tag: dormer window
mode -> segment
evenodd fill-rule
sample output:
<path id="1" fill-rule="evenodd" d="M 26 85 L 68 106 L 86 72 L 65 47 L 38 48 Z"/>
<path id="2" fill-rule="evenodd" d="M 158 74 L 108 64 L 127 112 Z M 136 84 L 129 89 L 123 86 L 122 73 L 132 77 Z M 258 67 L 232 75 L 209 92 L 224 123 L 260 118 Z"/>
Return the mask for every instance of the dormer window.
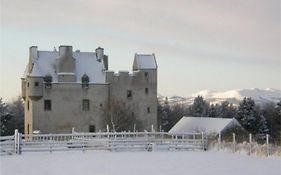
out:
<path id="1" fill-rule="evenodd" d="M 89 77 L 85 74 L 84 74 L 81 79 L 82 83 L 82 88 L 88 88 L 89 86 Z"/>
<path id="2" fill-rule="evenodd" d="M 51 88 L 52 86 L 52 76 L 51 75 L 47 75 L 44 77 L 45 87 L 46 88 Z"/>

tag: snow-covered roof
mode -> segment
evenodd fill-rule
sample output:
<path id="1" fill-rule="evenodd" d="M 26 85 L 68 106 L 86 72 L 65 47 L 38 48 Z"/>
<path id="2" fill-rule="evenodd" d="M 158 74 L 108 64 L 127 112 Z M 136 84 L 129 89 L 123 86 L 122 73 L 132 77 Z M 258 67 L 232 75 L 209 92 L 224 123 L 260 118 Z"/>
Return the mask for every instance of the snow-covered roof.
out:
<path id="1" fill-rule="evenodd" d="M 233 118 L 232 119 L 220 118 L 197 117 L 182 117 L 176 124 L 174 127 L 173 126 L 169 132 L 170 133 L 177 133 L 192 132 L 196 131 L 200 132 L 202 131 L 210 134 L 211 133 L 217 133 L 221 132 L 226 129 L 235 126 L 241 126 L 237 120 Z"/>
<path id="2" fill-rule="evenodd" d="M 157 69 L 157 65 L 156 61 L 155 56 L 154 54 L 135 54 L 134 62 L 133 64 L 133 68 L 134 70 L 143 69 Z"/>
<path id="3" fill-rule="evenodd" d="M 95 52 L 73 52 L 73 58 L 75 59 L 75 63 L 76 71 L 75 73 L 77 82 L 81 82 L 81 77 L 85 74 L 87 74 L 91 83 L 101 83 L 101 84 L 105 83 L 104 65 L 102 60 L 100 61 L 97 60 Z M 57 60 L 59 57 L 59 52 L 55 51 L 38 51 L 38 57 L 37 59 L 33 59 L 34 65 L 31 72 L 29 74 L 27 70 L 26 69 L 24 76 L 24 77 L 29 76 L 42 76 L 51 75 L 53 78 L 53 82 L 58 82 L 58 75 L 56 72 L 56 64 Z"/>

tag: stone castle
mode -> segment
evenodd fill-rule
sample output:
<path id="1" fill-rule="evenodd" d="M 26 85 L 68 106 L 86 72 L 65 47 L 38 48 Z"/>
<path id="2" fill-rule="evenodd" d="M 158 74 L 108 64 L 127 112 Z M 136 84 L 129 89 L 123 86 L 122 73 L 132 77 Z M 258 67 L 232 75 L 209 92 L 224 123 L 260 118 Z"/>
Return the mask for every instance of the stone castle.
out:
<path id="1" fill-rule="evenodd" d="M 50 51 L 39 51 L 36 45 L 29 48 L 29 60 L 22 80 L 22 96 L 25 101 L 25 134 L 31 134 L 35 131 L 39 131 L 42 133 L 70 133 L 73 127 L 77 132 L 94 132 L 106 130 L 105 115 L 105 111 L 110 112 L 115 115 L 111 105 L 117 102 L 130 109 L 130 114 L 139 120 L 142 124 L 142 129 L 150 130 L 153 124 L 156 129 L 157 125 L 157 63 L 154 55 L 135 54 L 132 73 L 125 71 L 120 71 L 117 73 L 108 70 L 108 56 L 104 54 L 104 49 L 99 47 L 93 52 L 87 52 L 73 51 L 72 46 L 60 46 L 58 50 Z"/>

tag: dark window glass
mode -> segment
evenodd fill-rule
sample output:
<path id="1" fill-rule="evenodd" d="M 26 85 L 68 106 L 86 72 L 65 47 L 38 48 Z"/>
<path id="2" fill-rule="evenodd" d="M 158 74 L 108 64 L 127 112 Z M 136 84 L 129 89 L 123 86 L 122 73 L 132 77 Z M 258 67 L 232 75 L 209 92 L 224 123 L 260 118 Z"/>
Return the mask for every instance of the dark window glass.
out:
<path id="1" fill-rule="evenodd" d="M 145 79 L 148 80 L 149 76 L 148 72 L 145 72 Z"/>
<path id="2" fill-rule="evenodd" d="M 39 82 L 35 81 L 37 82 L 34 82 L 34 86 L 37 87 L 39 87 Z"/>
<path id="3" fill-rule="evenodd" d="M 90 106 L 90 102 L 89 99 L 83 99 L 83 111 L 89 111 Z"/>
<path id="4" fill-rule="evenodd" d="M 29 110 L 29 100 L 27 100 L 27 110 Z"/>
<path id="5" fill-rule="evenodd" d="M 89 128 L 89 132 L 95 132 L 95 125 L 90 125 Z"/>
<path id="6" fill-rule="evenodd" d="M 127 90 L 127 99 L 131 99 L 132 97 L 132 90 Z"/>
<path id="7" fill-rule="evenodd" d="M 147 113 L 148 113 L 152 112 L 150 111 L 150 107 L 147 107 Z"/>
<path id="8" fill-rule="evenodd" d="M 149 91 L 148 88 L 145 88 L 145 94 L 148 94 Z"/>
<path id="9" fill-rule="evenodd" d="M 27 128 L 27 133 L 29 136 L 30 130 L 30 125 L 28 123 Z"/>
<path id="10" fill-rule="evenodd" d="M 50 111 L 52 107 L 51 102 L 51 100 L 44 100 L 44 110 L 46 111 Z"/>

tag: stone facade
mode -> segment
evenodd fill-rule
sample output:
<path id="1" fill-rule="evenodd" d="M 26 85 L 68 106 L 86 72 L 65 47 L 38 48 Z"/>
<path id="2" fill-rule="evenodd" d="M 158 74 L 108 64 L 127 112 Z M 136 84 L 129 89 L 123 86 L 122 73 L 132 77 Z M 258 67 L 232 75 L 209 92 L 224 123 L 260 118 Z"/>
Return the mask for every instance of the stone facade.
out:
<path id="1" fill-rule="evenodd" d="M 157 129 L 157 65 L 154 54 L 150 55 L 135 54 L 132 73 L 126 72 L 125 71 L 116 73 L 108 70 L 108 56 L 104 54 L 103 48 L 98 48 L 93 52 L 88 52 L 72 51 L 72 46 L 60 46 L 58 51 L 38 51 L 36 46 L 30 47 L 29 61 L 22 79 L 22 96 L 25 101 L 25 134 L 31 134 L 35 131 L 39 131 L 42 133 L 70 133 L 73 127 L 77 132 L 93 132 L 106 129 L 105 116 L 105 110 L 110 110 L 109 105 L 116 101 L 120 102 L 129 107 L 135 117 L 141 121 L 143 125 L 143 129 L 150 130 L 152 124 Z"/>

